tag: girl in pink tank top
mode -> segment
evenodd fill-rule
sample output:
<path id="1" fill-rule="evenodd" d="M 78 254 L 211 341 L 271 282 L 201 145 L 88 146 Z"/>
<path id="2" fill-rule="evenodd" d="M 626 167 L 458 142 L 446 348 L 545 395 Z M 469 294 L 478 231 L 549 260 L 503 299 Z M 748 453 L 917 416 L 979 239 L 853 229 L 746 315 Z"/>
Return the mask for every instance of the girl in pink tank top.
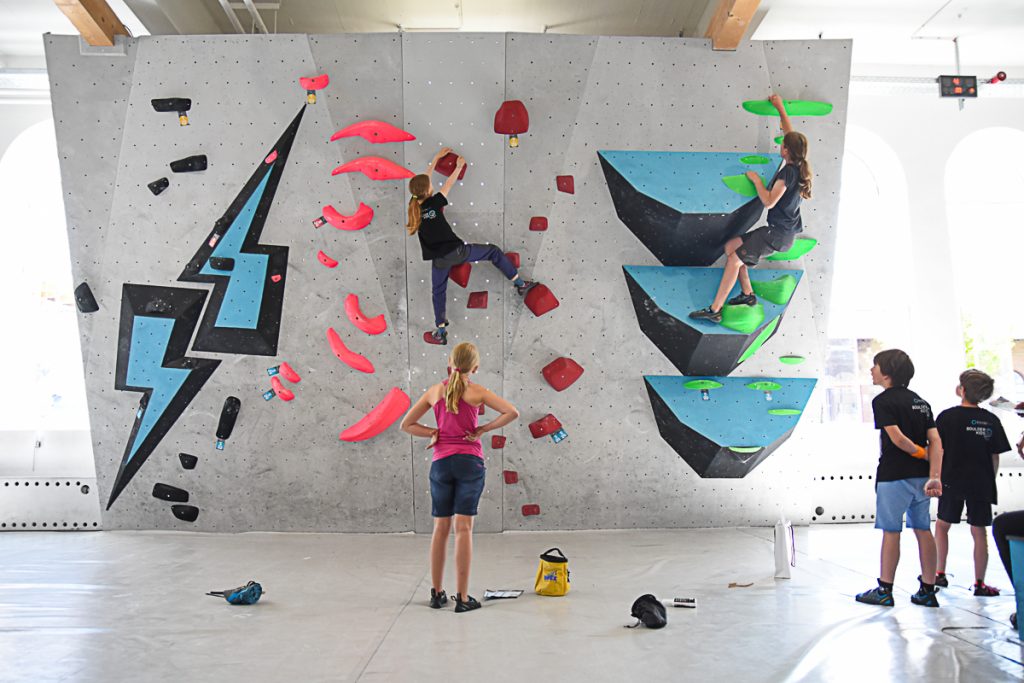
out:
<path id="1" fill-rule="evenodd" d="M 518 418 L 518 412 L 513 405 L 482 386 L 471 382 L 468 377 L 479 370 L 479 353 L 473 344 L 464 341 L 454 348 L 449 359 L 449 379 L 429 388 L 411 408 L 401 423 L 401 429 L 414 436 L 429 438 L 434 451 L 430 472 L 430 481 L 434 527 L 431 545 L 431 563 L 432 583 L 430 606 L 439 609 L 447 603 L 447 596 L 442 587 L 447 541 L 454 523 L 457 594 L 455 612 L 466 612 L 480 607 L 480 603 L 467 593 L 472 549 L 472 528 L 480 497 L 484 489 L 486 471 L 481 440 L 483 434 L 503 427 Z M 478 423 L 481 406 L 485 406 L 498 413 L 496 418 L 482 425 Z M 437 427 L 431 427 L 418 422 L 433 407 Z"/>

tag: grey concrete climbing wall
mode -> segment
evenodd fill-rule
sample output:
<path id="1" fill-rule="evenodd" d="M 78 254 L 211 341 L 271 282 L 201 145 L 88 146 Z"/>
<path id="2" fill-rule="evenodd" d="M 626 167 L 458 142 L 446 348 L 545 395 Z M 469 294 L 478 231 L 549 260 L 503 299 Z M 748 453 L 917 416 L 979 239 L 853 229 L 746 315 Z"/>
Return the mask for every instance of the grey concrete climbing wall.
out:
<path id="1" fill-rule="evenodd" d="M 432 326 L 429 264 L 421 260 L 416 240 L 405 236 L 406 181 L 373 181 L 359 174 L 330 175 L 334 166 L 372 153 L 419 172 L 442 144 L 453 147 L 470 161 L 466 177 L 453 192 L 447 214 L 462 238 L 521 252 L 523 274 L 548 284 L 561 305 L 540 319 L 532 315 L 490 263 L 475 264 L 466 290 L 450 282 L 447 308 L 454 341 L 478 343 L 484 360 L 478 381 L 505 395 L 522 411 L 521 421 L 506 428 L 507 447 L 496 451 L 485 441 L 489 475 L 478 522 L 480 530 L 704 526 L 771 522 L 781 506 L 796 520 L 810 517 L 804 484 L 818 458 L 813 403 L 793 438 L 748 477 L 736 480 L 701 480 L 658 435 L 642 376 L 679 373 L 638 329 L 621 266 L 658 263 L 617 217 L 596 154 L 601 149 L 771 152 L 776 130 L 738 106 L 778 88 L 788 98 L 826 100 L 836 105 L 832 116 L 798 122 L 811 140 L 816 195 L 804 210 L 806 230 L 822 243 L 802 264 L 807 271 L 779 333 L 734 375 L 812 377 L 821 374 L 849 73 L 848 42 L 747 43 L 734 53 L 712 52 L 703 40 L 502 34 L 369 35 L 145 38 L 127 41 L 111 54 L 83 54 L 77 38 L 49 36 L 47 47 L 76 282 L 89 281 L 101 311 L 80 316 L 94 447 L 102 501 L 109 496 L 138 407 L 138 393 L 114 390 L 121 291 L 125 283 L 210 290 L 209 285 L 177 281 L 178 275 L 306 101 L 296 78 L 328 72 L 331 82 L 306 109 L 259 243 L 290 247 L 277 356 L 189 352 L 191 357 L 220 359 L 221 364 L 104 516 L 105 527 L 216 530 L 428 531 L 430 525 L 429 454 L 394 428 L 364 443 L 340 442 L 337 433 L 369 411 L 395 386 L 415 398 L 444 375 L 447 348 L 425 345 L 421 334 Z M 358 137 L 327 142 L 332 132 L 364 118 L 383 120 L 417 135 L 415 142 L 372 145 Z M 531 128 L 514 150 L 491 128 L 495 110 L 511 98 L 526 103 Z M 363 201 L 375 210 L 371 226 L 354 232 L 311 226 L 325 203 L 348 215 Z M 303 376 L 294 401 L 263 400 L 268 368 L 286 360 Z M 581 380 L 560 394 L 545 385 L 539 369 L 563 354 L 586 368 Z M 183 488 L 200 513 L 195 523 L 182 522 L 151 491 L 157 482 Z M 324 334 L 329 326 L 377 367 L 374 374 L 358 373 L 334 358 Z M 341 302 L 354 292 L 368 315 L 385 314 L 388 330 L 369 337 L 348 323 Z M 239 421 L 224 450 L 213 447 L 221 405 L 228 394 L 242 399 Z M 562 443 L 531 439 L 527 424 L 550 411 L 570 434 Z M 192 97 L 191 126 L 179 127 L 175 115 L 154 113 L 150 98 Z M 168 161 L 199 153 L 209 155 L 209 169 L 193 174 L 169 174 Z M 809 362 L 782 373 L 778 355 L 803 354 Z M 576 194 L 556 192 L 555 175 L 573 175 Z M 466 309 L 473 291 L 488 291 L 487 309 Z M 145 184 L 165 175 L 169 189 L 154 197 Z M 528 231 L 531 216 L 548 217 L 547 232 Z M 179 451 L 198 456 L 196 469 L 181 469 Z M 341 263 L 331 270 L 317 262 L 319 249 Z M 518 471 L 519 484 L 504 484 L 504 469 Z M 522 506 L 539 505 L 540 515 L 523 516 Z"/>

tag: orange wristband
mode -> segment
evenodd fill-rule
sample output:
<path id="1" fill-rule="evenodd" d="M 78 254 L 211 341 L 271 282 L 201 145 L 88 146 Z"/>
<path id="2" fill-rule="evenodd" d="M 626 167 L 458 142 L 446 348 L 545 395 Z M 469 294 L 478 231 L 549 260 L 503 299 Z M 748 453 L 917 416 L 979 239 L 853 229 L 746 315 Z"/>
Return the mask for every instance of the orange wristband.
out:
<path id="1" fill-rule="evenodd" d="M 927 459 L 927 451 L 924 447 L 918 446 L 917 450 L 910 456 L 919 459 Z"/>

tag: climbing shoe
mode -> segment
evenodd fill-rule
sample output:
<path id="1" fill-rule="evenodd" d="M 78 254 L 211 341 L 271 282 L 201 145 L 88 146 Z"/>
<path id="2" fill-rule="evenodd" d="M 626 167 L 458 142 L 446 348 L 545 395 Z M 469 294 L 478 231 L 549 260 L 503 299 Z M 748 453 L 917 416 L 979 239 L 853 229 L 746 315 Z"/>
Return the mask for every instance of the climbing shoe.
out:
<path id="1" fill-rule="evenodd" d="M 1013 628 L 1016 629 L 1018 628 L 1017 619 L 1017 613 L 1015 612 L 1010 615 L 1010 616 L 1009 620 Z"/>
<path id="2" fill-rule="evenodd" d="M 446 593 L 443 589 L 439 593 L 435 589 L 431 588 L 430 608 L 439 609 L 446 605 L 448 601 Z"/>
<path id="3" fill-rule="evenodd" d="M 1000 589 L 990 586 L 979 580 L 975 583 L 974 590 L 974 595 L 981 597 L 994 597 L 1000 595 Z"/>
<path id="4" fill-rule="evenodd" d="M 474 610 L 481 607 L 481 603 L 471 596 L 466 596 L 466 600 L 463 600 L 461 594 L 456 594 L 455 600 L 456 602 L 455 612 L 460 613 Z"/>
<path id="5" fill-rule="evenodd" d="M 707 320 L 714 323 L 720 323 L 722 319 L 721 311 L 713 311 L 710 306 L 690 313 L 689 318 L 697 320 Z"/>
<path id="6" fill-rule="evenodd" d="M 949 586 L 948 578 L 947 574 L 943 573 L 936 573 L 935 585 L 936 589 L 941 588 L 948 588 Z M 923 580 L 920 574 L 916 579 L 920 582 Z"/>
<path id="7" fill-rule="evenodd" d="M 522 285 L 515 285 L 515 289 L 519 295 L 524 297 L 531 289 L 535 287 L 538 283 L 528 280 L 524 280 Z"/>
<path id="8" fill-rule="evenodd" d="M 927 589 L 923 586 L 921 586 L 918 592 L 911 596 L 911 601 L 913 604 L 927 607 L 939 607 L 939 603 L 937 599 L 937 591 Z"/>
<path id="9" fill-rule="evenodd" d="M 447 327 L 449 324 L 446 320 L 444 325 L 438 327 L 432 331 L 425 332 L 423 336 L 425 343 L 436 345 L 447 345 Z"/>
<path id="10" fill-rule="evenodd" d="M 757 302 L 757 298 L 753 293 L 745 294 L 741 292 L 741 293 L 726 302 L 730 305 L 741 305 L 754 306 Z"/>
<path id="11" fill-rule="evenodd" d="M 890 607 L 894 606 L 894 599 L 891 591 L 881 586 L 856 595 L 856 601 L 866 604 Z"/>

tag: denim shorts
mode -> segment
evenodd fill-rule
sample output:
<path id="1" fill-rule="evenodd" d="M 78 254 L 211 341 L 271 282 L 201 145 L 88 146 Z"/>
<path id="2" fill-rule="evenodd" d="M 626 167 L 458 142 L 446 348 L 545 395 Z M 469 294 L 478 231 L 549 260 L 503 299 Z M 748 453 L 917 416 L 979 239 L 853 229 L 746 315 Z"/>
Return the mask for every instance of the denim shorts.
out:
<path id="1" fill-rule="evenodd" d="M 454 514 L 476 516 L 478 509 L 478 503 L 484 489 L 486 468 L 483 459 L 478 456 L 469 454 L 456 454 L 433 461 L 429 474 L 432 500 L 432 516 L 437 517 L 450 517 Z"/>
<path id="2" fill-rule="evenodd" d="M 906 514 L 906 525 L 908 529 L 930 530 L 930 499 L 923 491 L 927 477 L 921 477 L 885 482 L 878 482 L 876 488 L 876 513 L 875 528 L 890 532 L 902 532 L 904 512 Z"/>

